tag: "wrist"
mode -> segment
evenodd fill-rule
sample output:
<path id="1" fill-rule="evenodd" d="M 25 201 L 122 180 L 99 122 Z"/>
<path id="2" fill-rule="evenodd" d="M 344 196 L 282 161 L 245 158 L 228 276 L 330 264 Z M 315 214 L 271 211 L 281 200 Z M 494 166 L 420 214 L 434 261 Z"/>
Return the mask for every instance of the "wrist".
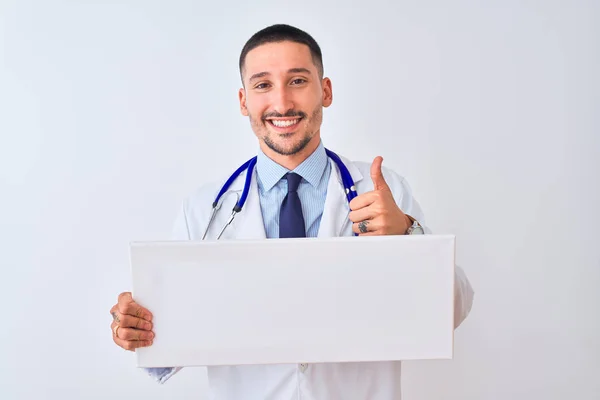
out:
<path id="1" fill-rule="evenodd" d="M 409 234 L 409 231 L 412 226 L 413 225 L 415 220 L 410 216 L 407 214 L 405 214 L 406 224 L 406 228 L 404 232 L 404 236 L 405 235 Z"/>
<path id="2" fill-rule="evenodd" d="M 406 235 L 423 234 L 425 234 L 424 229 L 418 221 L 412 217 L 408 215 L 407 216 L 410 221 L 411 221 L 405 233 Z"/>

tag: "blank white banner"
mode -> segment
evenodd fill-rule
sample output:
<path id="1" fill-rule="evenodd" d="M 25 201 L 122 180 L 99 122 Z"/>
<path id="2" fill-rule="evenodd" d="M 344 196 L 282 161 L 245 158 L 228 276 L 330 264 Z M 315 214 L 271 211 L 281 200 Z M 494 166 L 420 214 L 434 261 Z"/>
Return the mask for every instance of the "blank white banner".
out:
<path id="1" fill-rule="evenodd" d="M 130 244 L 134 299 L 153 313 L 155 338 L 152 346 L 136 350 L 139 367 L 191 366 L 431 359 L 453 358 L 453 320 L 455 237 L 450 235 L 420 235 L 413 236 L 353 237 L 321 239 L 310 238 L 249 241 L 191 242 L 139 242 Z"/>

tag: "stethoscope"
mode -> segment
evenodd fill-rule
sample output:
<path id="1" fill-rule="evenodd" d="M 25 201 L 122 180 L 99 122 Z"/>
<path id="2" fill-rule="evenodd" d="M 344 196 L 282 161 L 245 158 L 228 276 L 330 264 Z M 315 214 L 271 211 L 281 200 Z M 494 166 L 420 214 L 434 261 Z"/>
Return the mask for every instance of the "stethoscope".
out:
<path id="1" fill-rule="evenodd" d="M 213 221 L 222 204 L 220 200 L 238 176 L 245 170 L 247 171 L 243 190 L 241 196 L 237 193 L 237 200 L 232 210 L 231 216 L 221 230 L 217 238 L 220 239 L 226 229 L 233 221 L 236 215 L 241 212 L 249 193 L 252 176 L 257 160 L 257 155 L 240 166 L 230 177 L 223 186 L 216 197 L 212 205 L 212 211 L 210 219 L 201 240 L 204 240 Z M 348 203 L 350 203 L 357 195 L 355 184 L 348 169 L 337 154 L 325 148 L 327 156 L 335 162 L 338 167 L 344 188 Z"/>

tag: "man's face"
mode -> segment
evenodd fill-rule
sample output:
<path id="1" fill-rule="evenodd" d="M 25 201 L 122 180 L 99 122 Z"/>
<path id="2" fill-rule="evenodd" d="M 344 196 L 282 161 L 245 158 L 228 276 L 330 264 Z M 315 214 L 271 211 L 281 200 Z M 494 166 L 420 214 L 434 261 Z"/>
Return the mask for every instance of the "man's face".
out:
<path id="1" fill-rule="evenodd" d="M 269 150 L 281 155 L 296 155 L 309 146 L 315 148 L 320 139 L 320 128 L 322 120 L 322 108 L 330 106 L 332 99 L 331 83 L 329 79 L 320 79 L 317 68 L 313 62 L 308 46 L 292 42 L 284 42 L 264 44 L 250 51 L 246 57 L 242 77 L 245 87 L 239 91 L 240 105 L 242 114 L 249 117 L 252 128 L 259 140 L 262 149 L 269 155 Z"/>

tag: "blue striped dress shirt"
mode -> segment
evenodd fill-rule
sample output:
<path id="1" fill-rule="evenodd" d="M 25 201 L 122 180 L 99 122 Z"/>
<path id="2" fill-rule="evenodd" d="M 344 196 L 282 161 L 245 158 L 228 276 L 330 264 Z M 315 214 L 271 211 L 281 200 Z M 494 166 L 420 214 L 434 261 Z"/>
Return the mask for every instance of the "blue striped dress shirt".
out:
<path id="1" fill-rule="evenodd" d="M 324 146 L 321 142 L 315 151 L 293 171 L 302 177 L 298 190 L 304 217 L 307 237 L 317 237 L 324 208 L 331 168 Z M 287 193 L 287 181 L 283 176 L 291 171 L 278 164 L 266 156 L 263 152 L 259 150 L 256 167 L 258 188 L 261 209 L 267 238 L 279 238 L 279 213 L 282 202 Z"/>

